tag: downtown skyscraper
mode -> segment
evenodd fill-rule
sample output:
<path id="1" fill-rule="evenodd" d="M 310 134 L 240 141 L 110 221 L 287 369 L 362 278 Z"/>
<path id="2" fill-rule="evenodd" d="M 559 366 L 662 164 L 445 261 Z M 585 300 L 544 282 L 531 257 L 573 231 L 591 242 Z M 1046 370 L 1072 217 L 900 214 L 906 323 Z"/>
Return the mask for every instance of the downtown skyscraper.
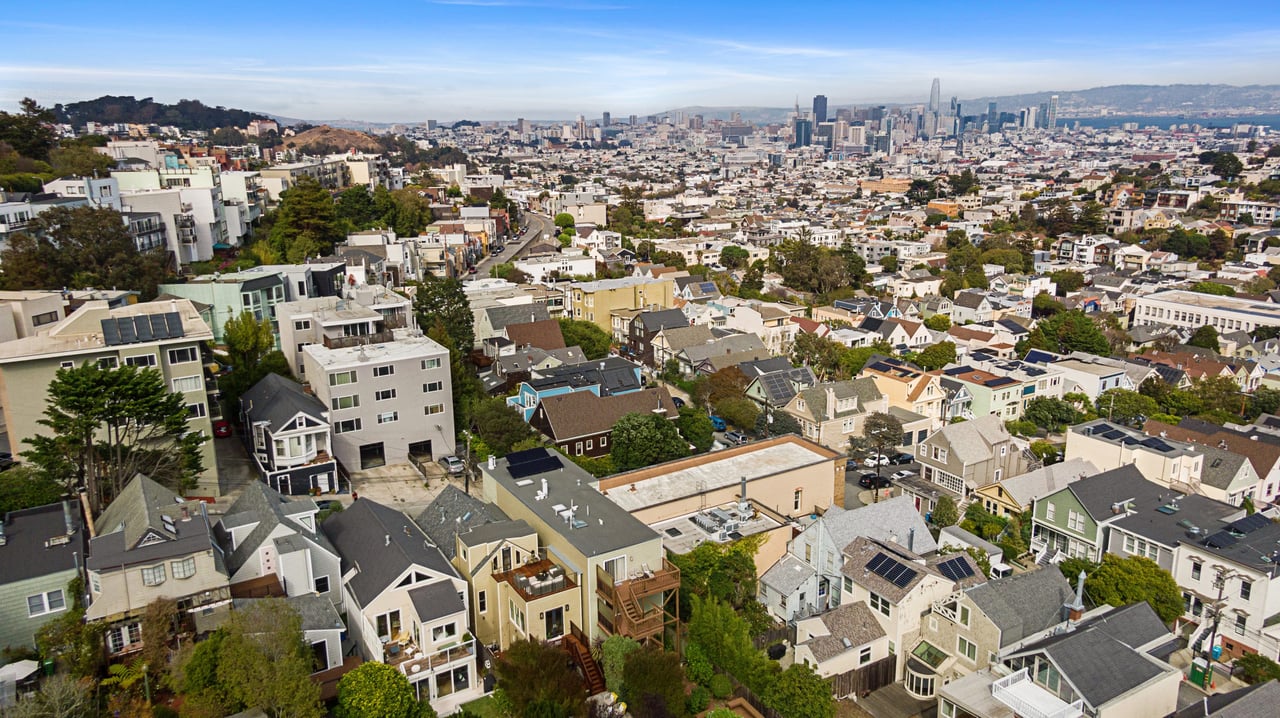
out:
<path id="1" fill-rule="evenodd" d="M 812 106 L 813 121 L 815 125 L 827 121 L 828 101 L 826 95 L 817 95 L 813 97 Z"/>

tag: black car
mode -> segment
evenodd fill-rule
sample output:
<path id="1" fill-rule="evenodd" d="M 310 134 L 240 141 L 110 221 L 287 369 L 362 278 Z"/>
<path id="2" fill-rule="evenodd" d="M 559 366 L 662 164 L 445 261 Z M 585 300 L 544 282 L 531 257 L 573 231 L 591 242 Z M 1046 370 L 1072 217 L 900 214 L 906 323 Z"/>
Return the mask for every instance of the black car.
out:
<path id="1" fill-rule="evenodd" d="M 17 463 L 10 452 L 0 452 L 0 472 L 9 469 Z"/>
<path id="2" fill-rule="evenodd" d="M 897 465 L 902 465 L 911 463 L 915 460 L 914 455 L 907 453 L 899 453 L 890 457 L 890 464 Z"/>
<path id="3" fill-rule="evenodd" d="M 679 397 L 674 397 L 673 395 L 672 400 L 673 404 L 675 405 L 677 409 L 683 408 L 686 404 L 685 400 Z"/>
<path id="4" fill-rule="evenodd" d="M 868 472 L 860 476 L 859 481 L 859 486 L 866 489 L 879 488 L 888 488 L 892 483 L 888 477 L 878 475 L 872 472 Z"/>

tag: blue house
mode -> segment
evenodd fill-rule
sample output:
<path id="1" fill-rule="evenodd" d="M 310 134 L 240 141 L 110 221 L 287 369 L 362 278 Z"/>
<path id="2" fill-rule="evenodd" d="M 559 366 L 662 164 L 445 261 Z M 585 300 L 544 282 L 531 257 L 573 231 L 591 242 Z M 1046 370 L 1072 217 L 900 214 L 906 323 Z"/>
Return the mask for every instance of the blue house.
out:
<path id="1" fill-rule="evenodd" d="M 542 398 L 582 391 L 588 391 L 600 397 L 618 395 L 638 391 L 643 388 L 640 366 L 621 357 L 611 356 L 605 359 L 549 368 L 520 383 L 515 395 L 507 399 L 507 404 L 517 410 L 526 422 L 530 420 Z"/>

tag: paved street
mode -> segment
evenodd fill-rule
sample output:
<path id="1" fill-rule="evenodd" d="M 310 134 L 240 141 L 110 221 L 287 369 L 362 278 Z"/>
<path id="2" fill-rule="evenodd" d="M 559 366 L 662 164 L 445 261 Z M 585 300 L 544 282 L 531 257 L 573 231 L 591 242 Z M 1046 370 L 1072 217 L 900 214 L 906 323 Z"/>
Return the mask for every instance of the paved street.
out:
<path id="1" fill-rule="evenodd" d="M 551 234 L 555 228 L 553 222 L 544 216 L 530 212 L 526 212 L 521 216 L 526 229 L 517 237 L 506 245 L 503 252 L 495 256 L 491 256 L 481 261 L 477 266 L 477 272 L 475 277 L 487 277 L 491 268 L 497 264 L 511 261 L 516 257 L 533 241 L 541 238 L 543 234 Z"/>

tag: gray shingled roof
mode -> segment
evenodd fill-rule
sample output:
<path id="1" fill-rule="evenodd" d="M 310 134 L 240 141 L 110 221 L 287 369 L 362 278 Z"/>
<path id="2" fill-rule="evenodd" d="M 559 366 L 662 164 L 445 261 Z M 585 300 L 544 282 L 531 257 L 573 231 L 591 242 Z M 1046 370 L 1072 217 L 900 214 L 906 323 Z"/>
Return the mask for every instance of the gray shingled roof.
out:
<path id="1" fill-rule="evenodd" d="M 1131 500 L 1134 506 L 1143 506 L 1154 505 L 1160 496 L 1167 493 L 1171 497 L 1173 492 L 1162 486 L 1147 480 L 1134 464 L 1128 464 L 1124 466 L 1073 482 L 1067 487 L 1078 499 L 1092 518 L 1099 519 L 1110 517 L 1112 513 L 1112 505 L 1118 502 Z"/>
<path id="2" fill-rule="evenodd" d="M 872 378 L 863 378 L 816 384 L 798 392 L 804 399 L 812 415 L 820 420 L 824 420 L 865 413 L 867 403 L 879 400 L 883 396 Z M 827 404 L 827 392 L 829 388 L 838 399 L 856 398 L 856 408 L 843 411 L 829 411 Z"/>
<path id="3" fill-rule="evenodd" d="M 900 495 L 890 499 L 847 510 L 832 505 L 821 519 L 837 548 L 842 551 L 859 536 L 882 541 L 896 540 L 898 544 L 920 554 L 926 554 L 937 550 L 938 546 L 919 511 L 915 508 L 913 500 L 909 495 Z M 914 535 L 910 532 L 915 529 Z"/>
<path id="4" fill-rule="evenodd" d="M 1034 499 L 1042 498 L 1063 488 L 1074 481 L 1097 473 L 1096 467 L 1087 460 L 1077 457 L 1061 463 L 1048 465 L 1036 470 L 1005 479 L 998 483 L 1000 487 L 1023 507 L 1029 507 Z"/>
<path id="5" fill-rule="evenodd" d="M 491 326 L 494 331 L 500 331 L 510 324 L 516 324 L 540 321 L 550 319 L 546 306 L 540 303 L 531 303 L 516 305 L 503 305 L 490 307 L 485 310 Z"/>
<path id="6" fill-rule="evenodd" d="M 1000 644 L 1003 647 L 1030 637 L 1061 622 L 1063 605 L 1073 601 L 1074 595 L 1070 584 L 1056 568 L 1049 567 L 992 581 L 969 589 L 966 594 L 1001 631 Z"/>
<path id="7" fill-rule="evenodd" d="M 456 554 L 456 535 L 466 533 L 475 527 L 490 523 L 507 521 L 508 517 L 497 506 L 472 497 L 450 483 L 441 492 L 416 518 L 415 522 L 439 549 L 447 559 L 452 560 Z"/>
<path id="8" fill-rule="evenodd" d="M 818 616 L 829 632 L 828 636 L 816 636 L 800 644 L 808 646 L 817 661 L 826 661 L 847 651 L 856 649 L 886 635 L 883 629 L 864 601 L 858 601 L 853 603 L 843 605 Z M 850 643 L 845 646 L 845 638 Z"/>
<path id="9" fill-rule="evenodd" d="M 341 558 L 343 573 L 355 567 L 358 571 L 347 584 L 363 606 L 389 587 L 392 581 L 414 564 L 447 576 L 458 577 L 457 573 L 438 548 L 430 543 L 426 534 L 405 514 L 367 499 L 360 499 L 344 510 L 328 517 L 321 525 L 322 530 L 336 548 Z"/>
<path id="10" fill-rule="evenodd" d="M 1057 666 L 1063 675 L 1091 706 L 1098 707 L 1135 689 L 1165 672 L 1155 661 L 1131 649 L 1101 630 L 1085 629 L 1069 635 L 1067 639 L 1050 646 L 1045 651 Z"/>
<path id="11" fill-rule="evenodd" d="M 418 615 L 419 620 L 424 623 L 430 622 L 465 610 L 465 605 L 456 587 L 451 581 L 442 580 L 412 589 L 408 593 Z"/>
<path id="12" fill-rule="evenodd" d="M 123 566 L 181 556 L 211 549 L 215 544 L 203 502 L 182 500 L 170 490 L 142 474 L 137 474 L 103 512 L 95 523 L 99 535 L 91 539 L 87 567 L 94 570 L 118 570 Z M 220 552 L 215 552 L 215 561 L 220 571 L 225 571 Z M 139 546 L 144 539 L 149 537 L 161 540 Z M 173 532 L 166 527 L 165 517 L 169 517 Z M 188 518 L 184 520 L 181 513 L 185 508 Z"/>
<path id="13" fill-rule="evenodd" d="M 326 408 L 318 399 L 305 393 L 301 385 L 275 373 L 269 373 L 241 396 L 241 406 L 246 407 L 251 422 L 268 421 L 272 430 L 279 430 L 299 413 L 303 413 L 323 423 L 327 421 L 325 418 Z"/>
<path id="14" fill-rule="evenodd" d="M 311 498 L 290 500 L 259 481 L 254 481 L 247 485 L 219 523 L 216 534 L 225 554 L 229 573 L 233 575 L 257 553 L 263 543 L 283 524 L 293 533 L 303 533 L 336 555 L 336 551 L 323 536 L 307 531 L 303 525 L 294 521 L 285 522 L 285 517 L 319 510 Z M 235 549 L 231 550 L 230 534 L 226 527 L 244 525 L 254 522 L 258 523 Z"/>
<path id="15" fill-rule="evenodd" d="M 784 596 L 789 596 L 814 575 L 816 571 L 810 566 L 788 552 L 760 577 L 761 583 L 775 590 Z"/>

